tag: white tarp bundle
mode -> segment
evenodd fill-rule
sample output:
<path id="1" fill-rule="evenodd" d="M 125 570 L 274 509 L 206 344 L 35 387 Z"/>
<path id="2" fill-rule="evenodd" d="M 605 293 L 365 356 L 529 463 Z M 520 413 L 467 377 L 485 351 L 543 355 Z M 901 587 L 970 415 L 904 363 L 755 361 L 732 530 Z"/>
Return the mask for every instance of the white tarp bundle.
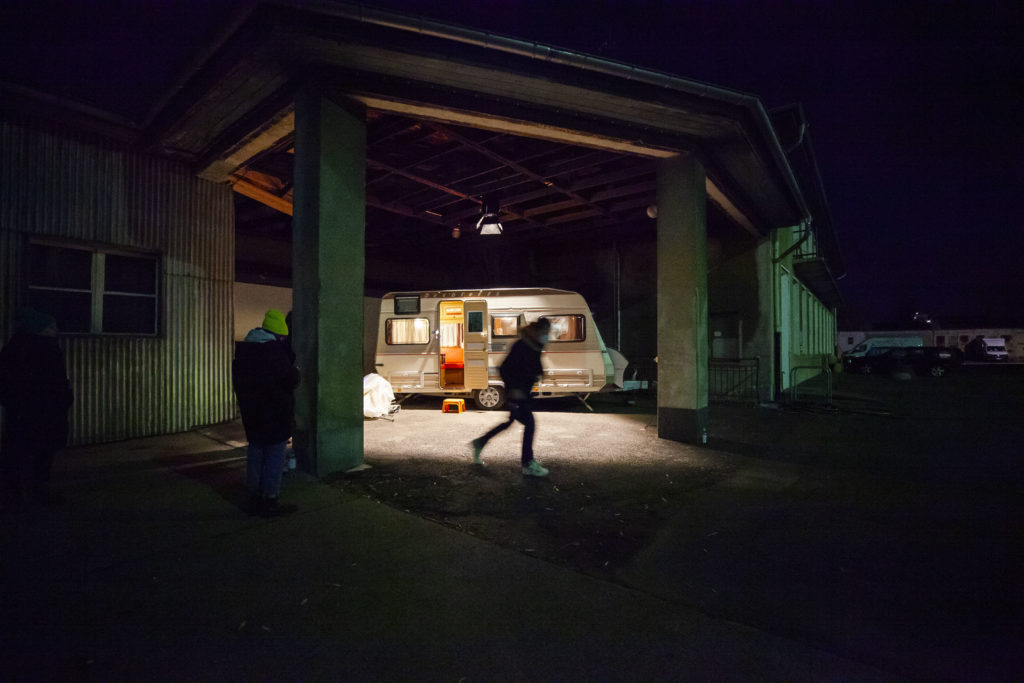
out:
<path id="1" fill-rule="evenodd" d="M 388 416 L 394 396 L 390 383 L 379 374 L 371 373 L 363 377 L 363 389 L 364 417 L 369 418 L 379 418 Z"/>

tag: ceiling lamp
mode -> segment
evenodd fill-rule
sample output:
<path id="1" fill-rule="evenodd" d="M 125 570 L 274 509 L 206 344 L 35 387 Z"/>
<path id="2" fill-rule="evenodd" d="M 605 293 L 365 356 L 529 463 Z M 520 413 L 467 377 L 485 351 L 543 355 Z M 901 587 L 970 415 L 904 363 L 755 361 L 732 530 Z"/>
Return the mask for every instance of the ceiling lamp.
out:
<path id="1" fill-rule="evenodd" d="M 501 235 L 503 230 L 500 220 L 500 212 L 499 203 L 496 195 L 485 195 L 482 200 L 482 212 L 477 224 L 480 235 Z"/>

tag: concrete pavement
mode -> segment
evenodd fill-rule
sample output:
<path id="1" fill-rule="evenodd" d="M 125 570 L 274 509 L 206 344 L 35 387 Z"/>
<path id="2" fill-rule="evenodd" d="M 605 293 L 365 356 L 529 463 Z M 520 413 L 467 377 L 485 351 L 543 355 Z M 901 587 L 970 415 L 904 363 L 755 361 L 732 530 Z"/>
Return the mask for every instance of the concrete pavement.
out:
<path id="1" fill-rule="evenodd" d="M 55 475 L 65 504 L 2 517 L 0 623 L 4 623 L 0 674 L 6 680 L 610 680 L 820 680 L 825 679 L 892 680 L 890 673 L 642 591 L 592 578 L 492 544 L 343 491 L 298 473 L 287 475 L 287 498 L 302 506 L 297 514 L 268 521 L 243 514 L 243 451 L 216 433 L 196 432 L 73 450 L 61 457 Z"/>

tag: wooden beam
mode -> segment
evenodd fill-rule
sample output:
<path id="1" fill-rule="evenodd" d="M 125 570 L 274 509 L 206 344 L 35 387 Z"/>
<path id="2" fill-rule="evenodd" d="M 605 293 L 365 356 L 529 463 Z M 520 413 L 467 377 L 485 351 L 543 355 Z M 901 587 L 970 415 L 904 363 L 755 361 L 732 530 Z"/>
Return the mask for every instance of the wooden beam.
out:
<path id="1" fill-rule="evenodd" d="M 234 191 L 257 201 L 265 205 L 290 216 L 293 216 L 293 206 L 292 201 L 286 198 L 276 195 L 269 191 L 256 185 L 244 178 L 239 176 L 232 176 L 231 184 Z"/>
<path id="2" fill-rule="evenodd" d="M 721 208 L 723 212 L 754 237 L 760 238 L 762 234 L 747 215 L 733 202 L 724 193 L 710 178 L 706 178 L 705 185 L 708 200 L 713 202 Z"/>
<path id="3" fill-rule="evenodd" d="M 588 205 L 602 214 L 607 214 L 604 208 L 591 202 L 585 197 L 553 180 L 549 177 L 536 172 L 476 142 L 441 124 L 431 122 L 429 125 L 440 132 L 460 142 L 464 145 L 493 160 L 511 169 L 517 173 L 569 197 L 580 204 Z"/>

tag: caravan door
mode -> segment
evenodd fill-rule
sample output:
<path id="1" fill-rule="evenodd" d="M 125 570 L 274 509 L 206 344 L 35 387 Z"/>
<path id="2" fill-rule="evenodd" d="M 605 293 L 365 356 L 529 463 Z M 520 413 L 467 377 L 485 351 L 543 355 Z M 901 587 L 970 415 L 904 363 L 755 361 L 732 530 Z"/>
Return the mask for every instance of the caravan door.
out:
<path id="1" fill-rule="evenodd" d="M 488 340 L 489 336 L 487 308 L 487 302 L 483 300 L 468 300 L 464 302 L 465 322 L 465 389 L 481 389 L 488 387 Z"/>
<path id="2" fill-rule="evenodd" d="M 465 331 L 463 302 L 459 300 L 446 300 L 439 303 L 439 384 L 442 389 L 462 389 L 464 385 L 464 337 Z"/>

